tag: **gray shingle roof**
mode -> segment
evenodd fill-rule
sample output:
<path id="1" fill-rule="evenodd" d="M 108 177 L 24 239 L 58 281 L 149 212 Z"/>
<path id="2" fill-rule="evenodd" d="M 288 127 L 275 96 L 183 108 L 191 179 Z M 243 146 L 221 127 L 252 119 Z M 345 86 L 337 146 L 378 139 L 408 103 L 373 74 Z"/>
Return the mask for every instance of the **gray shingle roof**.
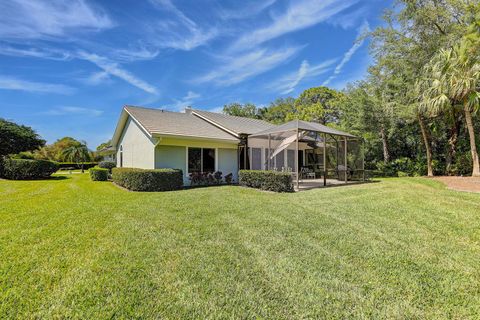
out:
<path id="1" fill-rule="evenodd" d="M 262 120 L 248 118 L 228 115 L 200 110 L 192 110 L 193 113 L 198 115 L 216 124 L 233 132 L 238 135 L 241 134 L 251 134 L 255 133 L 275 127 L 275 125 Z"/>
<path id="2" fill-rule="evenodd" d="M 292 121 L 258 132 L 252 135 L 252 137 L 257 137 L 264 136 L 270 134 L 281 133 L 283 132 L 297 130 L 297 129 L 305 131 L 311 131 L 324 133 L 341 136 L 348 137 L 356 138 L 355 136 L 345 132 L 314 122 L 310 122 L 299 120 L 292 120 Z"/>
<path id="3" fill-rule="evenodd" d="M 169 135 L 188 136 L 214 139 L 218 139 L 234 141 L 238 141 L 238 139 L 226 132 L 203 120 L 198 117 L 188 113 L 170 112 L 157 109 L 130 106 L 126 106 L 123 108 L 151 134 L 160 134 Z"/>

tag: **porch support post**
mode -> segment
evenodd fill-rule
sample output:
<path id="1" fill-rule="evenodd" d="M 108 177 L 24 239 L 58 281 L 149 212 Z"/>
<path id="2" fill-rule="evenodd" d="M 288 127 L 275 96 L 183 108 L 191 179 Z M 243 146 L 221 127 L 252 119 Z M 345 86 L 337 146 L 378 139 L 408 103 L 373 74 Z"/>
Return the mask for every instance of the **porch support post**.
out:
<path id="1" fill-rule="evenodd" d="M 327 136 L 325 132 L 323 135 L 323 145 L 324 143 L 323 150 L 323 161 L 324 169 L 323 167 L 324 175 L 324 186 L 326 186 L 327 174 L 327 165 L 326 160 L 327 162 L 326 151 L 326 138 Z"/>
<path id="2" fill-rule="evenodd" d="M 347 171 L 347 137 L 345 137 L 344 144 L 344 166 L 345 170 L 344 174 L 345 182 L 346 183 L 348 182 Z"/>
<path id="3" fill-rule="evenodd" d="M 268 134 L 268 143 L 267 160 L 267 170 L 270 170 L 270 162 L 271 146 L 271 134 Z"/>
<path id="4" fill-rule="evenodd" d="M 244 165 L 246 170 L 247 170 L 251 169 L 249 168 L 247 160 L 248 160 L 248 140 L 245 140 L 244 153 Z"/>
<path id="5" fill-rule="evenodd" d="M 296 182 L 297 190 L 299 190 L 299 165 L 298 161 L 299 161 L 298 157 L 299 147 L 299 134 L 298 125 L 298 121 L 297 119 L 297 123 L 296 140 L 296 154 L 295 152 L 296 158 Z"/>

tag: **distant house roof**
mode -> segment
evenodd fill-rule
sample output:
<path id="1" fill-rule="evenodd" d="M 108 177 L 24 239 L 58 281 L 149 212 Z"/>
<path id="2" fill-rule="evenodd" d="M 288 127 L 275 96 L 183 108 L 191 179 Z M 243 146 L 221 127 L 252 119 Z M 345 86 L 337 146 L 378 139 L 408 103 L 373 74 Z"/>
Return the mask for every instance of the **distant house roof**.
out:
<path id="1" fill-rule="evenodd" d="M 157 135 L 164 135 L 181 136 L 199 138 L 213 139 L 238 142 L 238 139 L 221 129 L 189 113 L 172 112 L 163 110 L 131 106 L 125 106 L 123 110 L 135 120 L 150 136 Z M 118 140 L 123 129 L 121 122 L 125 122 L 127 117 L 126 117 L 123 112 L 111 143 L 116 143 Z"/>
<path id="2" fill-rule="evenodd" d="M 196 115 L 232 133 L 237 136 L 241 134 L 252 134 L 275 127 L 275 125 L 262 120 L 248 118 L 228 115 L 224 114 L 211 112 L 200 110 L 191 110 L 192 114 Z"/>
<path id="3" fill-rule="evenodd" d="M 292 121 L 258 132 L 252 135 L 252 137 L 260 137 L 265 136 L 271 134 L 276 134 L 291 131 L 297 130 L 317 132 L 330 134 L 340 136 L 346 137 L 357 138 L 355 136 L 345 132 L 314 122 L 309 122 L 301 120 L 292 120 Z"/>

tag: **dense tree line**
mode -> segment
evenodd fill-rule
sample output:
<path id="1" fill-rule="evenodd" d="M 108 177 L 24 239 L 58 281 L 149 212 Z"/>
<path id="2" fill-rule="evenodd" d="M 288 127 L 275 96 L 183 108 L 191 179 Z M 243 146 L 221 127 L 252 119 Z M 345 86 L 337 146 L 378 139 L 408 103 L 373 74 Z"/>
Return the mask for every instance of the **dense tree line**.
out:
<path id="1" fill-rule="evenodd" d="M 297 118 L 338 127 L 362 137 L 365 143 L 366 158 L 369 169 L 377 169 L 394 174 L 398 171 L 404 171 L 408 174 L 432 175 L 437 174 L 467 174 L 480 175 L 478 152 L 478 131 L 480 127 L 477 112 L 480 106 L 480 6 L 477 1 L 459 0 L 402 0 L 396 2 L 395 7 L 384 13 L 384 25 L 363 36 L 371 38 L 371 53 L 375 62 L 369 67 L 368 74 L 363 80 L 349 85 L 342 92 L 324 87 L 308 88 L 296 98 L 279 98 L 268 106 L 258 108 L 252 104 L 229 104 L 224 107 L 224 112 L 228 114 L 251 117 L 278 123 Z"/>

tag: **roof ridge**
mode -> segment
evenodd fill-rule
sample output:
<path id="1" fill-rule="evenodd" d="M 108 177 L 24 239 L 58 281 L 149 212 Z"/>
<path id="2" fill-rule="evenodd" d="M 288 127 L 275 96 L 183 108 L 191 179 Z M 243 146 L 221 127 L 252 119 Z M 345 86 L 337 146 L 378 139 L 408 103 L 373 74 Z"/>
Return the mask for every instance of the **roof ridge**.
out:
<path id="1" fill-rule="evenodd" d="M 266 123 L 272 125 L 276 125 L 274 124 L 262 119 L 258 119 L 246 117 L 231 115 L 230 115 L 223 113 L 210 111 L 198 109 L 192 109 L 193 112 L 197 111 L 200 112 L 209 113 L 222 116 L 236 118 L 246 120 L 258 121 Z"/>
<path id="2" fill-rule="evenodd" d="M 188 114 L 183 112 L 172 111 L 164 109 L 156 108 L 146 107 L 140 106 L 128 105 L 124 105 L 124 108 L 130 108 L 143 109 L 152 111 L 163 112 L 173 113 L 180 114 Z"/>

